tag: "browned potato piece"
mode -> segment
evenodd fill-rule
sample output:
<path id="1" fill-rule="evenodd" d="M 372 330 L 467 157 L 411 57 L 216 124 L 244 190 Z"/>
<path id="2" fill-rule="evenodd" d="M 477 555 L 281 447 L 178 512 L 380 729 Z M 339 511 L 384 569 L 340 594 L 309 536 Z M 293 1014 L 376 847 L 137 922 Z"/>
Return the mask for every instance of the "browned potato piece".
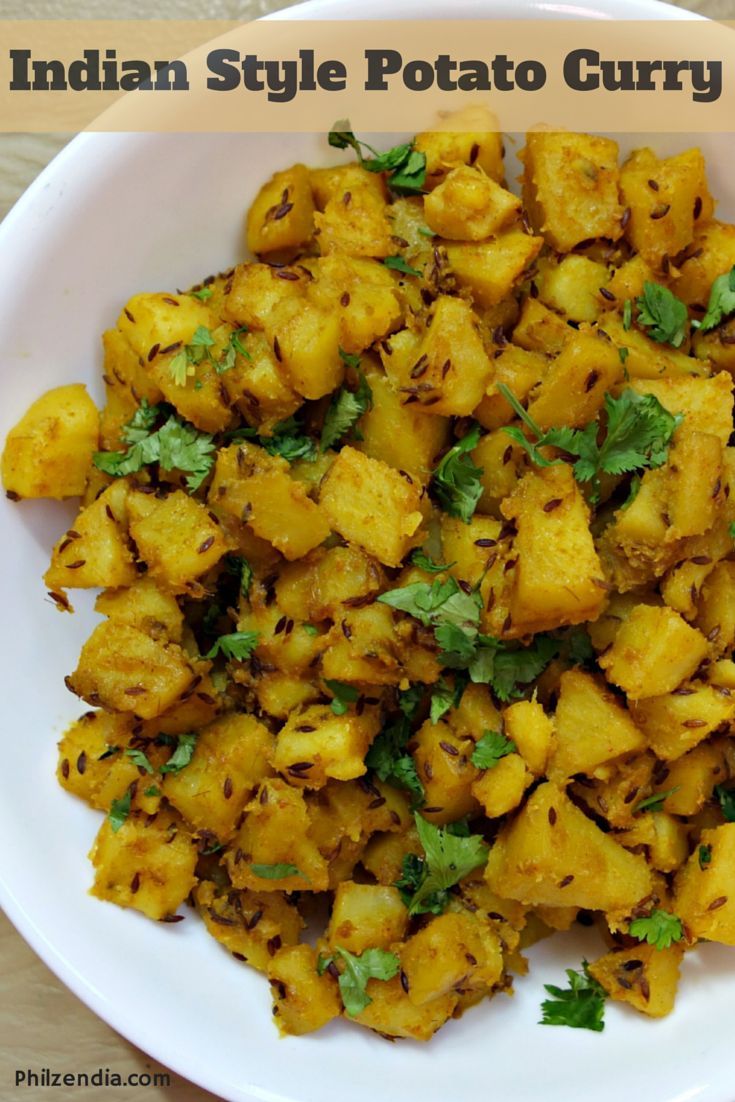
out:
<path id="1" fill-rule="evenodd" d="M 304 165 L 297 164 L 284 171 L 275 173 L 269 181 L 263 185 L 248 212 L 247 221 L 247 247 L 252 253 L 259 254 L 294 248 L 306 244 L 314 231 L 314 206 L 308 171 Z"/>
<path id="2" fill-rule="evenodd" d="M 491 241 L 464 243 L 447 243 L 446 252 L 450 268 L 460 286 L 469 290 L 476 306 L 489 308 L 497 305 L 509 295 L 526 270 L 531 267 L 543 244 L 543 238 L 527 234 L 520 230 L 510 229 Z"/>
<path id="3" fill-rule="evenodd" d="M 500 941 L 489 925 L 465 910 L 461 913 L 449 912 L 435 917 L 405 943 L 400 953 L 401 967 L 406 977 L 409 998 L 414 1005 L 423 1006 L 461 987 L 465 991 L 474 987 L 491 988 L 500 980 L 503 965 Z"/>
<path id="4" fill-rule="evenodd" d="M 44 577 L 44 583 L 51 591 L 67 588 L 89 588 L 103 586 L 131 586 L 138 576 L 127 536 L 127 513 L 128 485 L 123 481 L 111 485 L 93 502 L 81 510 L 70 528 L 57 543 L 52 553 L 51 563 Z"/>
<path id="5" fill-rule="evenodd" d="M 415 139 L 414 148 L 425 155 L 426 161 L 426 187 L 429 191 L 442 183 L 450 171 L 460 165 L 477 165 L 494 180 L 500 183 L 504 179 L 503 144 L 497 117 L 484 106 L 473 106 L 448 114 L 434 130 L 419 133 Z"/>
<path id="6" fill-rule="evenodd" d="M 330 779 L 345 781 L 361 776 L 366 772 L 364 757 L 380 726 L 379 719 L 374 709 L 367 709 L 360 715 L 349 713 L 335 715 L 330 706 L 314 704 L 301 711 L 293 711 L 278 735 L 273 761 L 274 767 L 294 785 L 315 788 L 323 787 Z"/>
<path id="7" fill-rule="evenodd" d="M 155 817 L 137 811 L 130 814 L 116 832 L 108 818 L 103 822 L 90 854 L 95 871 L 95 879 L 91 894 L 124 907 L 133 907 L 156 921 L 174 914 L 196 883 L 194 872 L 197 856 L 195 841 L 175 810 L 162 808 Z"/>
<path id="8" fill-rule="evenodd" d="M 579 670 L 570 670 L 561 675 L 559 697 L 554 720 L 557 744 L 548 766 L 548 777 L 561 785 L 575 774 L 598 775 L 606 776 L 604 766 L 622 756 L 645 748 L 647 740 L 601 678 L 592 676 Z"/>
<path id="9" fill-rule="evenodd" d="M 616 348 L 605 337 L 602 331 L 583 327 L 579 332 L 571 331 L 562 351 L 552 363 L 528 408 L 529 415 L 544 429 L 564 425 L 581 428 L 596 418 L 602 408 L 605 395 L 623 380 L 623 366 Z"/>
<path id="10" fill-rule="evenodd" d="M 589 965 L 589 972 L 603 987 L 611 998 L 629 1004 L 642 1013 L 655 1018 L 664 1017 L 673 1010 L 679 978 L 680 966 L 684 950 L 680 944 L 674 944 L 663 950 L 651 945 L 642 944 L 626 949 L 614 950 Z"/>
<path id="11" fill-rule="evenodd" d="M 277 942 L 283 946 L 296 945 L 304 923 L 298 910 L 285 896 L 272 892 L 230 891 L 219 893 L 211 881 L 201 880 L 193 892 L 197 908 L 210 934 L 238 959 L 263 972 L 267 972 L 273 957 L 271 949 Z"/>
<path id="12" fill-rule="evenodd" d="M 685 924 L 691 936 L 731 945 L 735 945 L 735 897 L 732 892 L 731 873 L 735 856 L 735 823 L 726 823 L 713 829 L 703 830 L 699 843 L 705 848 L 710 860 L 702 865 L 698 847 L 676 878 L 674 903 L 675 911 Z"/>
<path id="13" fill-rule="evenodd" d="M 341 1004 L 337 984 L 329 972 L 325 972 L 320 976 L 317 971 L 317 953 L 310 946 L 302 944 L 283 947 L 277 951 L 267 967 L 267 971 L 273 997 L 273 1009 L 279 1029 L 283 1034 L 302 1035 L 319 1029 L 341 1013 Z"/>
<path id="14" fill-rule="evenodd" d="M 672 692 L 688 678 L 692 676 L 707 653 L 707 641 L 701 633 L 692 628 L 672 609 L 640 605 L 633 610 L 618 632 L 611 648 L 599 658 L 599 663 L 612 683 L 624 689 L 630 698 L 636 700 Z"/>
<path id="15" fill-rule="evenodd" d="M 7 494 L 16 499 L 46 497 L 60 499 L 81 495 L 84 491 L 88 469 L 98 444 L 99 420 L 98 411 L 83 385 L 77 384 L 52 389 L 34 402 L 7 436 L 2 457 L 2 482 Z"/>
<path id="16" fill-rule="evenodd" d="M 327 940 L 332 947 L 339 946 L 353 953 L 360 954 L 367 948 L 378 948 L 389 949 L 393 943 L 403 940 L 408 924 L 408 912 L 396 887 L 358 883 L 348 880 L 339 884 L 335 893 L 334 904 L 326 935 Z"/>
<path id="17" fill-rule="evenodd" d="M 479 241 L 494 235 L 518 214 L 521 206 L 520 200 L 497 183 L 477 167 L 463 166 L 451 170 L 444 180 L 424 200 L 424 209 L 427 226 L 439 236 L 457 241 Z"/>
<path id="18" fill-rule="evenodd" d="M 96 600 L 94 609 L 113 621 L 122 622 L 139 629 L 156 638 L 165 638 L 177 643 L 182 641 L 183 614 L 177 600 L 172 594 L 161 589 L 151 577 L 144 575 L 135 580 L 129 588 L 106 589 Z"/>
<path id="19" fill-rule="evenodd" d="M 132 713 L 149 720 L 162 714 L 184 694 L 194 677 L 194 670 L 180 647 L 175 644 L 163 644 L 138 629 L 120 622 L 106 621 L 98 625 L 82 649 L 77 668 L 67 681 L 70 689 L 94 706 L 100 706 L 115 711 Z"/>
<path id="20" fill-rule="evenodd" d="M 142 559 L 147 563 L 150 576 L 172 591 L 181 593 L 194 588 L 193 583 L 216 564 L 228 548 L 228 543 L 220 525 L 214 521 L 203 505 L 184 492 L 177 490 L 162 499 L 149 494 L 134 492 L 129 497 L 130 531 Z"/>

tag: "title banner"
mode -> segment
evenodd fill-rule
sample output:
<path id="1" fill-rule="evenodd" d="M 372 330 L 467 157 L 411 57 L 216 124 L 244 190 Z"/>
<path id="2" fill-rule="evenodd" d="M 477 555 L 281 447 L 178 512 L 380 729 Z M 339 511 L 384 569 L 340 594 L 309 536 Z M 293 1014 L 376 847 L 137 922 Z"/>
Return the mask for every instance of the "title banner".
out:
<path id="1" fill-rule="evenodd" d="M 328 130 L 337 119 L 348 119 L 360 131 L 405 132 L 425 127 L 429 119 L 482 102 L 496 112 L 505 131 L 522 131 L 541 122 L 562 128 L 616 132 L 735 132 L 735 24 L 699 20 L 627 21 L 585 20 L 304 21 L 271 19 L 242 24 L 217 21 L 5 21 L 0 24 L 0 131 L 189 131 L 312 132 Z"/>

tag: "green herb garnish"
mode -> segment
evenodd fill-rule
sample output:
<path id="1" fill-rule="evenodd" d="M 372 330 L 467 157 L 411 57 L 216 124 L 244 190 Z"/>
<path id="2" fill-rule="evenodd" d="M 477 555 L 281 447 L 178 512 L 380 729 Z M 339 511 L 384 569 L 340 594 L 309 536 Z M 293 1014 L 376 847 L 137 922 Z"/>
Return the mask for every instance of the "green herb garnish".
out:
<path id="1" fill-rule="evenodd" d="M 480 425 L 476 424 L 444 456 L 433 473 L 432 488 L 441 508 L 450 515 L 460 518 L 468 524 L 484 491 L 481 480 L 484 471 L 474 463 L 469 453 L 478 445 L 480 438 Z"/>
<path id="2" fill-rule="evenodd" d="M 629 926 L 630 935 L 640 941 L 644 941 L 660 950 L 668 949 L 673 943 L 681 940 L 684 936 L 683 924 L 680 918 L 663 910 L 654 909 L 649 916 L 634 919 Z"/>
<path id="3" fill-rule="evenodd" d="M 668 344 L 675 348 L 679 348 L 685 339 L 688 316 L 687 306 L 664 286 L 646 280 L 643 289 L 643 294 L 635 300 L 638 310 L 637 323 L 648 330 L 647 335 L 656 342 Z"/>
<path id="4" fill-rule="evenodd" d="M 484 770 L 492 769 L 504 757 L 518 751 L 515 743 L 499 732 L 486 730 L 477 742 L 470 759 L 477 768 Z"/>
<path id="5" fill-rule="evenodd" d="M 424 854 L 423 859 L 411 854 L 404 858 L 403 875 L 396 884 L 411 915 L 423 913 L 441 913 L 449 900 L 449 889 L 477 868 L 486 864 L 489 848 L 480 835 L 454 834 L 449 827 L 443 828 L 434 826 L 416 812 L 414 818 Z"/>
<path id="6" fill-rule="evenodd" d="M 334 953 L 341 959 L 344 966 L 338 977 L 338 984 L 345 1010 L 349 1016 L 353 1017 L 361 1013 L 373 1000 L 365 991 L 369 980 L 374 979 L 388 981 L 397 975 L 400 965 L 398 956 L 386 950 L 375 948 L 366 949 L 358 956 L 340 947 L 335 947 Z M 321 976 L 335 960 L 334 956 L 320 956 L 317 963 L 317 971 Z"/>
<path id="7" fill-rule="evenodd" d="M 562 989 L 553 985 L 544 985 L 546 992 L 553 997 L 542 1002 L 542 1018 L 540 1024 L 568 1026 L 574 1028 L 582 1028 L 601 1033 L 604 1028 L 604 1008 L 606 993 L 604 989 L 588 972 L 588 963 L 583 961 L 581 973 L 567 968 L 566 972 L 569 982 L 569 989 Z"/>

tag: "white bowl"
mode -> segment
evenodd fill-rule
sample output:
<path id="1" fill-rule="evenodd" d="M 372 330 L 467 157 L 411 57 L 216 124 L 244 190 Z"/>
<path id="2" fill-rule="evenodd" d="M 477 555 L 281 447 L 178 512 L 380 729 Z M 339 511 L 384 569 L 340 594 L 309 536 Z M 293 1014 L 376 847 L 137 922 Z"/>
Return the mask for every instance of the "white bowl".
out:
<path id="1" fill-rule="evenodd" d="M 94 621 L 89 594 L 76 594 L 77 616 L 60 615 L 45 597 L 41 581 L 52 542 L 73 516 L 73 507 L 34 501 L 15 506 L 3 500 L 0 551 L 4 588 L 2 696 L 5 716 L 0 787 L 0 901 L 21 933 L 64 983 L 113 1027 L 164 1064 L 227 1099 L 307 1102 L 372 1102 L 377 1096 L 409 1102 L 443 1102 L 489 1094 L 500 1100 L 566 1102 L 592 1095 L 597 1102 L 644 1099 L 648 1102 L 732 1102 L 735 1067 L 729 1021 L 735 982 L 735 954 L 710 945 L 687 957 L 676 1012 L 664 1022 L 649 1022 L 617 1006 L 609 1006 L 604 1034 L 537 1027 L 543 982 L 559 982 L 564 968 L 599 950 L 588 936 L 559 935 L 533 949 L 530 975 L 517 981 L 513 1000 L 500 996 L 445 1027 L 429 1045 L 394 1044 L 342 1022 L 310 1038 L 279 1040 L 271 1022 L 268 983 L 224 953 L 194 916 L 175 926 L 159 925 L 88 897 L 91 872 L 86 856 L 101 818 L 58 788 L 54 776 L 56 739 L 81 708 L 62 683 Z M 0 228 L 0 320 L 6 388 L 0 412 L 0 438 L 43 390 L 67 381 L 83 381 L 100 398 L 100 336 L 132 292 L 185 286 L 240 259 L 242 214 L 259 185 L 271 172 L 296 160 L 320 163 L 331 153 L 322 137 L 97 134 L 79 137 L 60 154 L 22 198 Z M 687 15 L 649 0 L 598 0 L 593 4 L 556 4 L 533 0 L 403 0 L 403 16 L 661 18 Z M 728 161 L 734 140 L 708 135 L 701 142 L 724 217 L 735 215 Z M 349 0 L 318 0 L 277 17 L 353 17 L 360 14 Z M 696 136 L 668 136 L 657 148 L 668 153 L 696 142 Z M 391 0 L 372 0 L 371 17 L 395 15 Z"/>

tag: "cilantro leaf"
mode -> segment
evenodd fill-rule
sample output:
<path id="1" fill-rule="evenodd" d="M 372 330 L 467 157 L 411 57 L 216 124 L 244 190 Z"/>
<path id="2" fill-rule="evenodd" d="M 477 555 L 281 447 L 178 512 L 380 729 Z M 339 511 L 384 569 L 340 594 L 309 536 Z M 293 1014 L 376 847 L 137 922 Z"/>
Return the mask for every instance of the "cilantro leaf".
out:
<path id="1" fill-rule="evenodd" d="M 583 961 L 581 973 L 567 968 L 566 972 L 569 982 L 569 989 L 562 989 L 553 985 L 544 985 L 546 992 L 553 998 L 544 1001 L 541 1006 L 542 1016 L 540 1024 L 555 1025 L 563 1025 L 575 1028 L 582 1028 L 601 1033 L 604 1028 L 604 1006 L 606 995 L 604 988 L 589 974 L 587 961 Z"/>
<path id="2" fill-rule="evenodd" d="M 411 890 L 404 888 L 401 893 L 410 915 L 426 913 L 426 907 L 432 907 L 431 913 L 441 913 L 434 909 L 440 905 L 443 911 L 449 897 L 448 890 L 475 869 L 486 863 L 490 849 L 480 835 L 457 836 L 448 828 L 436 827 L 416 812 L 414 818 L 424 854 L 423 864 L 419 876 L 414 876 L 411 881 Z"/>
<path id="3" fill-rule="evenodd" d="M 660 950 L 668 949 L 673 943 L 681 940 L 684 936 L 683 924 L 679 917 L 659 909 L 654 909 L 649 916 L 634 919 L 629 926 L 630 935 L 640 941 L 644 941 Z"/>
<path id="4" fill-rule="evenodd" d="M 214 658 L 220 653 L 230 660 L 244 661 L 248 659 L 258 644 L 260 633 L 249 631 L 242 632 L 238 631 L 220 636 L 211 649 L 204 657 L 208 659 Z"/>
<path id="5" fill-rule="evenodd" d="M 625 331 L 630 331 L 632 324 L 632 300 L 628 298 L 624 301 L 623 310 L 623 327 Z"/>
<path id="6" fill-rule="evenodd" d="M 423 785 L 418 776 L 413 758 L 405 749 L 411 735 L 411 722 L 423 696 L 423 686 L 415 685 L 399 696 L 399 707 L 402 714 L 393 722 L 384 727 L 373 741 L 365 757 L 365 764 L 372 769 L 381 781 L 406 790 L 413 796 L 413 807 L 420 806 L 425 797 Z"/>
<path id="7" fill-rule="evenodd" d="M 678 791 L 680 786 L 676 786 L 670 789 L 656 793 L 640 801 L 636 806 L 635 813 L 648 812 L 658 812 L 662 810 L 665 800 L 671 795 Z"/>
<path id="8" fill-rule="evenodd" d="M 153 774 L 154 770 L 147 756 L 142 750 L 135 748 L 127 748 L 124 754 L 137 766 L 144 769 L 149 774 Z"/>
<path id="9" fill-rule="evenodd" d="M 231 332 L 226 346 L 215 366 L 217 374 L 222 374 L 234 368 L 236 364 L 236 359 L 238 354 L 249 361 L 252 358 L 249 352 L 239 339 L 240 334 L 244 334 L 249 331 L 247 326 L 241 326 Z"/>
<path id="10" fill-rule="evenodd" d="M 353 391 L 344 385 L 333 395 L 325 417 L 321 437 L 320 446 L 322 453 L 333 445 L 354 427 L 356 423 L 372 406 L 373 397 L 371 388 L 363 372 L 358 367 L 358 388 Z"/>
<path id="11" fill-rule="evenodd" d="M 715 279 L 711 287 L 707 310 L 701 321 L 692 321 L 692 328 L 698 328 L 702 332 L 706 332 L 717 327 L 729 315 L 735 310 L 735 264 L 729 272 L 721 275 Z"/>
<path id="12" fill-rule="evenodd" d="M 399 610 L 409 613 L 426 626 L 432 626 L 441 615 L 444 607 L 451 597 L 463 592 L 454 578 L 450 577 L 445 580 L 436 579 L 433 583 L 421 582 L 412 583 L 407 586 L 387 591 L 379 596 L 377 600 Z M 471 618 L 476 624 L 479 620 L 480 607 L 475 603 Z"/>
<path id="13" fill-rule="evenodd" d="M 117 833 L 120 829 L 128 817 L 131 807 L 131 793 L 129 789 L 121 798 L 112 800 L 108 816 L 112 832 Z"/>
<path id="14" fill-rule="evenodd" d="M 436 563 L 421 549 L 417 549 L 413 551 L 410 560 L 412 564 L 429 573 L 438 573 L 446 571 L 456 563 Z"/>
<path id="15" fill-rule="evenodd" d="M 638 311 L 637 323 L 648 330 L 648 336 L 656 342 L 669 344 L 675 348 L 679 348 L 685 339 L 688 316 L 687 306 L 664 286 L 646 280 L 643 287 L 643 293 L 635 300 Z"/>
<path id="16" fill-rule="evenodd" d="M 454 676 L 454 683 L 450 684 L 442 677 L 433 685 L 430 706 L 430 719 L 432 724 L 436 724 L 441 717 L 451 709 L 458 707 L 468 683 L 467 675 L 458 670 Z"/>
<path id="17" fill-rule="evenodd" d="M 398 957 L 390 951 L 376 948 L 366 949 L 358 956 L 338 946 L 334 950 L 343 963 L 343 968 L 339 973 L 338 984 L 345 1010 L 350 1017 L 358 1015 L 373 1001 L 365 990 L 370 979 L 385 981 L 391 980 L 397 975 L 400 965 Z M 317 971 L 322 975 L 334 960 L 334 957 L 319 957 Z"/>
<path id="18" fill-rule="evenodd" d="M 558 643 L 547 635 L 537 634 L 529 646 L 515 649 L 500 649 L 495 653 L 493 674 L 490 683 L 494 693 L 501 702 L 506 702 L 523 694 L 519 686 L 529 684 L 536 679 L 558 652 Z"/>
<path id="19" fill-rule="evenodd" d="M 723 816 L 727 822 L 735 822 L 735 788 L 731 789 L 721 785 L 717 785 L 714 790 L 716 796 L 719 802 Z"/>
<path id="20" fill-rule="evenodd" d="M 479 769 L 487 770 L 493 768 L 504 757 L 517 751 L 515 743 L 504 736 L 500 732 L 485 730 L 482 736 L 477 742 L 471 757 L 472 763 Z"/>
<path id="21" fill-rule="evenodd" d="M 335 123 L 328 136 L 330 146 L 341 149 L 353 148 L 363 168 L 373 172 L 388 172 L 388 186 L 400 195 L 421 192 L 425 184 L 426 172 L 426 155 L 414 149 L 412 142 L 400 144 L 384 152 L 380 153 L 364 142 L 356 138 L 350 127 L 349 120 L 345 119 Z M 363 146 L 374 156 L 367 158 L 363 156 Z"/>
<path id="22" fill-rule="evenodd" d="M 295 417 L 290 417 L 274 426 L 272 436 L 258 437 L 258 443 L 271 455 L 278 455 L 292 463 L 298 460 L 314 461 L 317 456 L 317 450 L 316 441 L 310 436 L 303 433 L 301 425 Z"/>
<path id="23" fill-rule="evenodd" d="M 275 863 L 273 864 L 251 864 L 250 869 L 253 874 L 263 879 L 280 879 L 296 875 L 303 876 L 299 869 L 292 864 L 286 863 Z"/>
<path id="24" fill-rule="evenodd" d="M 441 508 L 450 515 L 457 517 L 468 523 L 474 513 L 483 491 L 481 480 L 484 470 L 476 465 L 469 454 L 478 445 L 480 438 L 480 426 L 476 423 L 455 446 L 451 448 L 442 459 L 433 474 L 432 487 Z"/>
<path id="25" fill-rule="evenodd" d="M 331 709 L 335 715 L 344 715 L 348 710 L 348 704 L 356 702 L 359 698 L 359 692 L 355 687 L 338 680 L 328 679 L 324 679 L 324 683 L 333 694 L 333 698 L 331 702 Z"/>
<path id="26" fill-rule="evenodd" d="M 567 637 L 568 645 L 568 657 L 575 665 L 586 666 L 593 664 L 596 658 L 596 654 L 589 635 L 584 628 L 574 628 L 569 633 Z"/>
<path id="27" fill-rule="evenodd" d="M 410 266 L 402 256 L 395 255 L 384 258 L 383 262 L 386 268 L 408 275 L 419 277 L 422 275 L 422 272 Z"/>
<path id="28" fill-rule="evenodd" d="M 224 567 L 228 574 L 239 577 L 240 583 L 240 591 L 243 596 L 247 597 L 253 580 L 253 571 L 251 565 L 245 557 L 229 554 L 224 557 Z"/>
<path id="29" fill-rule="evenodd" d="M 175 750 L 168 762 L 161 767 L 160 772 L 163 774 L 171 773 L 176 774 L 189 764 L 193 756 L 198 735 L 195 733 L 185 733 L 177 736 L 177 745 Z"/>
<path id="30" fill-rule="evenodd" d="M 213 466 L 215 446 L 211 435 L 200 432 L 188 423 L 180 421 L 176 416 L 171 416 L 156 433 L 150 431 L 159 415 L 161 407 L 151 407 L 144 401 L 134 416 L 122 431 L 123 440 L 131 445 L 127 452 L 96 452 L 93 456 L 93 463 L 97 468 L 114 477 L 121 477 L 135 473 L 151 463 L 158 462 L 162 469 L 188 472 L 186 483 L 190 492 L 195 492 L 201 485 Z"/>
<path id="31" fill-rule="evenodd" d="M 711 862 L 712 858 L 712 846 L 710 845 L 704 844 L 699 846 L 698 851 L 698 862 L 700 868 L 703 872 Z"/>

